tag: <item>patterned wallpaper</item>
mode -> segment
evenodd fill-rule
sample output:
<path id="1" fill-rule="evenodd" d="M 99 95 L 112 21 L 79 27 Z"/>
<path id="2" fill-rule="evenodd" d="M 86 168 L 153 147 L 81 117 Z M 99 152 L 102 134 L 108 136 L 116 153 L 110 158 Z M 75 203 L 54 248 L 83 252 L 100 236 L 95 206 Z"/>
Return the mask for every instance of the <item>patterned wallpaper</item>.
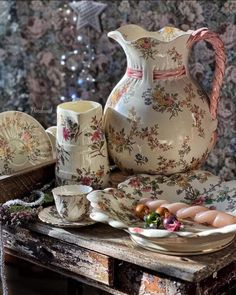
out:
<path id="1" fill-rule="evenodd" d="M 206 26 L 220 35 L 225 45 L 227 56 L 226 70 L 221 95 L 218 113 L 218 142 L 207 162 L 206 168 L 227 179 L 233 179 L 236 174 L 236 74 L 236 1 L 232 0 L 191 1 L 167 0 L 130 0 L 116 1 L 102 0 L 107 6 L 100 16 L 102 30 L 101 34 L 87 27 L 77 31 L 74 12 L 68 12 L 68 1 L 64 0 L 8 0 L 0 2 L 0 107 L 1 111 L 14 109 L 27 112 L 37 118 L 45 127 L 55 124 L 55 114 L 56 105 L 62 101 L 78 98 L 95 100 L 104 104 L 111 90 L 120 79 L 125 71 L 126 63 L 124 54 L 119 46 L 107 38 L 107 32 L 113 30 L 126 23 L 138 24 L 149 30 L 157 30 L 167 25 L 178 27 L 185 30 Z M 192 75 L 203 87 L 208 93 L 211 89 L 211 81 L 214 69 L 214 54 L 209 45 L 201 41 L 194 47 L 189 65 Z M 85 75 L 85 79 L 81 79 L 83 70 L 88 59 L 92 60 L 91 66 Z"/>

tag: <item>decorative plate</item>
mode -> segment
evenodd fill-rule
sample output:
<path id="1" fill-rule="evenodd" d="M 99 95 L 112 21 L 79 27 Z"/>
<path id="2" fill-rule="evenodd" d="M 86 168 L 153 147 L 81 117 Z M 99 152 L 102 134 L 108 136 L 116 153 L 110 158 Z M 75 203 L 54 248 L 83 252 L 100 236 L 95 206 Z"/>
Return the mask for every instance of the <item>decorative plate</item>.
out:
<path id="1" fill-rule="evenodd" d="M 170 201 L 171 202 L 183 202 L 192 205 L 202 205 L 210 208 L 233 213 L 236 215 L 236 180 L 224 182 L 219 177 L 214 175 L 209 172 L 200 170 L 197 170 L 184 173 L 177 173 L 169 176 L 159 175 L 153 175 L 141 174 L 133 176 L 118 185 L 118 189 L 119 189 L 129 195 L 134 195 L 138 198 L 156 198 Z"/>
<path id="2" fill-rule="evenodd" d="M 24 169 L 53 159 L 53 154 L 50 140 L 47 134 L 41 124 L 28 114 L 16 111 L 8 111 L 0 114 L 0 175 L 9 175 Z"/>
<path id="3" fill-rule="evenodd" d="M 55 206 L 45 207 L 42 211 L 40 211 L 38 216 L 41 221 L 45 223 L 51 224 L 51 225 L 63 228 L 75 228 L 87 226 L 97 223 L 95 221 L 90 219 L 89 216 L 85 217 L 83 220 L 75 222 L 70 222 L 66 220 L 61 218 L 58 213 Z"/>
<path id="4" fill-rule="evenodd" d="M 183 202 L 191 204 L 199 204 L 220 210 L 235 215 L 236 189 L 236 181 L 224 182 L 220 181 L 219 178 L 205 171 L 195 171 L 195 173 L 184 173 L 170 177 L 162 176 L 138 175 L 130 178 L 118 185 L 119 189 L 111 188 L 92 192 L 87 196 L 93 209 L 90 216 L 93 220 L 106 223 L 114 227 L 126 230 L 135 242 L 147 248 L 147 243 L 155 244 L 155 248 L 149 244 L 151 250 L 160 251 L 161 247 L 164 252 L 173 251 L 170 245 L 178 238 L 179 244 L 178 253 L 201 253 L 205 253 L 211 249 L 216 251 L 228 245 L 234 237 L 236 233 L 236 224 L 226 226 L 219 228 L 215 228 L 198 224 L 190 221 L 184 221 L 184 228 L 179 231 L 172 232 L 162 229 L 144 229 L 144 223 L 134 216 L 134 209 L 141 198 L 151 197 L 153 200 L 158 199 L 165 199 L 170 202 Z"/>
<path id="5" fill-rule="evenodd" d="M 136 244 L 141 247 L 152 251 L 159 252 L 163 254 L 173 255 L 184 256 L 188 255 L 189 256 L 205 254 L 215 252 L 220 250 L 228 246 L 232 243 L 234 239 L 234 235 L 223 235 L 211 238 L 212 239 L 207 238 L 201 239 L 197 238 L 196 241 L 193 237 L 192 239 L 188 238 L 184 239 L 185 238 L 175 238 L 159 239 L 158 242 L 153 241 L 146 239 L 141 236 L 135 235 L 131 235 L 131 240 Z"/>

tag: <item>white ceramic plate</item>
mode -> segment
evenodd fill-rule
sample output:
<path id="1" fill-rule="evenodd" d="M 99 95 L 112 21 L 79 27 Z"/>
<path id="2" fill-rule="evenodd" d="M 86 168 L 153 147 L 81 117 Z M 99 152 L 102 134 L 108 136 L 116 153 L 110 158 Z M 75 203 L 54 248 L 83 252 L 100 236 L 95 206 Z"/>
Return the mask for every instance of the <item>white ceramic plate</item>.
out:
<path id="1" fill-rule="evenodd" d="M 8 111 L 6 112 L 0 113 L 0 175 L 9 175 L 29 167 L 49 161 L 53 159 L 53 153 L 51 143 L 49 137 L 40 123 L 28 114 L 16 111 Z"/>
<path id="2" fill-rule="evenodd" d="M 77 228 L 91 225 L 96 223 L 95 221 L 90 219 L 89 216 L 86 217 L 82 220 L 75 222 L 70 222 L 66 220 L 61 218 L 58 213 L 55 206 L 45 207 L 42 211 L 40 211 L 38 216 L 41 221 L 48 224 L 58 227 L 65 228 Z"/>
<path id="3" fill-rule="evenodd" d="M 148 197 L 154 199 L 165 199 L 170 202 L 175 202 L 180 201 L 191 204 L 199 204 L 220 210 L 235 215 L 236 193 L 236 181 L 224 182 L 220 181 L 219 178 L 205 171 L 195 171 L 195 173 L 190 172 L 168 177 L 158 176 L 142 175 L 134 176 L 130 178 L 118 185 L 119 189 L 109 188 L 98 191 L 93 191 L 87 196 L 93 209 L 90 217 L 95 221 L 107 223 L 113 227 L 126 230 L 133 238 L 138 237 L 135 242 L 144 246 L 144 241 L 158 245 L 155 247 L 149 247 L 156 251 L 165 238 L 166 247 L 163 251 L 172 251 L 168 247 L 176 238 L 180 239 L 180 246 L 177 252 L 186 252 L 206 253 L 203 251 L 211 251 L 207 240 L 211 240 L 212 251 L 216 251 L 229 244 L 236 234 L 236 224 L 230 225 L 220 228 L 215 228 L 208 226 L 201 225 L 188 221 L 184 221 L 184 228 L 176 232 L 172 232 L 162 229 L 144 229 L 144 223 L 134 216 L 134 208 L 141 198 Z M 195 191 L 195 195 L 190 200 L 189 193 Z M 223 242 L 218 245 L 217 240 Z M 194 240 L 195 246 L 190 242 Z M 191 244 L 194 249 L 191 250 Z M 188 251 L 186 249 L 188 245 Z"/>
<path id="4" fill-rule="evenodd" d="M 122 182 L 117 187 L 129 195 L 134 195 L 138 198 L 156 198 L 169 201 L 170 202 L 183 202 L 192 205 L 202 205 L 210 208 L 229 212 L 236 215 L 236 180 L 224 182 L 219 177 L 214 175 L 207 171 L 197 170 L 184 173 L 177 173 L 170 176 L 158 175 L 151 175 L 143 174 L 135 175 Z"/>
<path id="5" fill-rule="evenodd" d="M 141 236 L 135 235 L 131 235 L 131 240 L 136 244 L 146 249 L 157 252 L 170 255 L 187 256 L 198 255 L 210 253 L 218 251 L 228 246 L 233 242 L 235 235 L 230 234 L 228 235 L 222 235 L 209 239 L 209 237 L 201 239 L 197 238 L 197 239 L 191 238 L 193 239 L 187 238 L 186 239 L 180 238 L 175 238 L 159 239 L 158 242 L 152 240 L 146 239 Z"/>

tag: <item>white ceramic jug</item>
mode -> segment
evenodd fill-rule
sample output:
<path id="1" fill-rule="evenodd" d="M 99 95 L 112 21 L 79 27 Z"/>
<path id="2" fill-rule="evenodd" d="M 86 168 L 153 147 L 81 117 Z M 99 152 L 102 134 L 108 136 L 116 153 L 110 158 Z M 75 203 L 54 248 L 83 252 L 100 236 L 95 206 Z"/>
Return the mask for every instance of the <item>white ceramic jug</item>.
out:
<path id="1" fill-rule="evenodd" d="M 108 182 L 109 172 L 109 166 L 106 140 L 102 128 L 102 107 L 99 103 L 91 101 L 77 101 L 75 102 L 68 102 L 58 105 L 57 110 L 56 144 L 56 179 L 57 185 L 74 184 L 79 183 L 85 185 L 91 186 L 95 189 L 106 186 Z M 50 127 L 47 131 L 52 137 L 55 133 L 55 128 Z"/>

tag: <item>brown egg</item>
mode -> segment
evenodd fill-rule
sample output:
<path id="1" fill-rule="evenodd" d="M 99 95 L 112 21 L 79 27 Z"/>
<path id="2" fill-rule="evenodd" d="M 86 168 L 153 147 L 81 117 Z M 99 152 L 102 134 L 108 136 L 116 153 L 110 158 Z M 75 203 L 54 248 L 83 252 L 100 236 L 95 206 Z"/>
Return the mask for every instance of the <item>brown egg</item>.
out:
<path id="1" fill-rule="evenodd" d="M 154 211 L 157 213 L 162 217 L 167 217 L 165 216 L 170 214 L 170 213 L 168 209 L 163 207 L 159 207 Z"/>
<path id="2" fill-rule="evenodd" d="M 135 209 L 135 215 L 139 218 L 143 220 L 145 215 L 148 215 L 150 212 L 149 208 L 146 205 L 142 204 L 138 204 Z"/>

